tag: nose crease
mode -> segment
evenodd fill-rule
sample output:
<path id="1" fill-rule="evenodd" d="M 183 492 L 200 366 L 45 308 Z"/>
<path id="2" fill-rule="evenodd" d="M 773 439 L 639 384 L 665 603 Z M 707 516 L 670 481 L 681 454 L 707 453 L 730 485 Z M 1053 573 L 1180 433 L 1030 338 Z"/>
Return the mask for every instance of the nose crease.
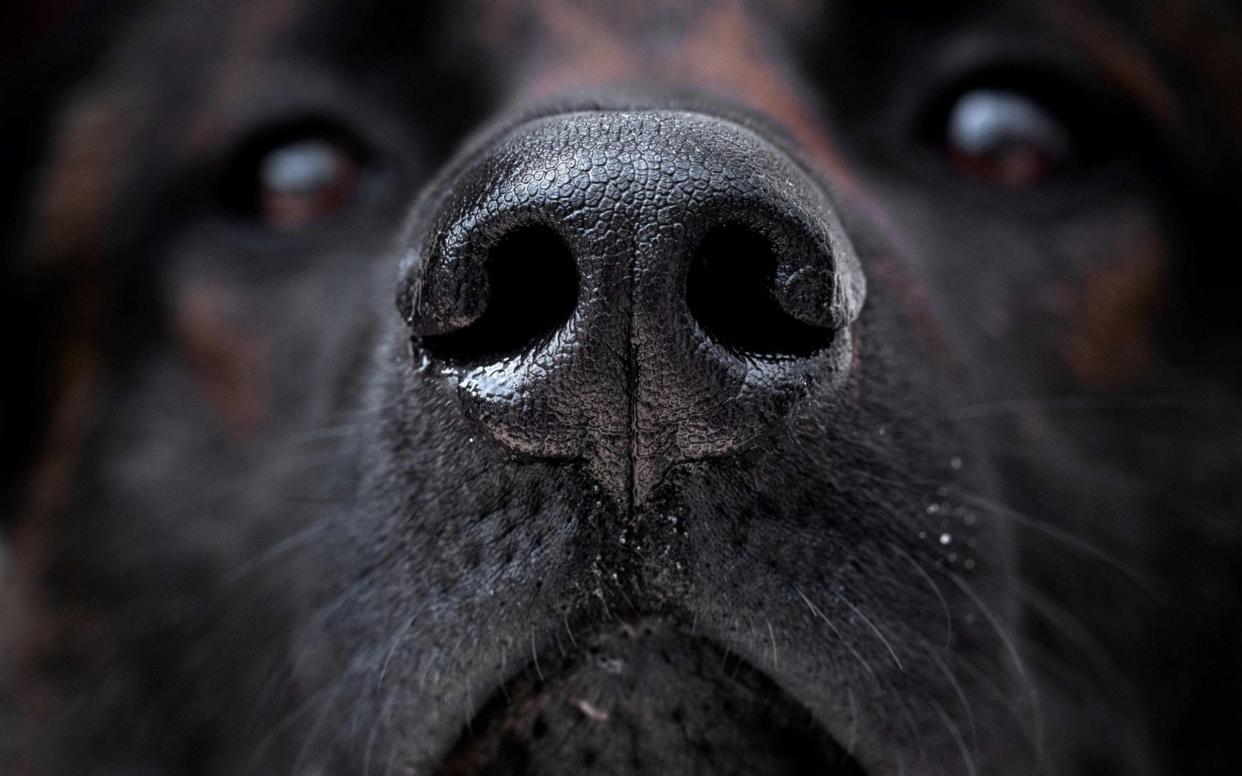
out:
<path id="1" fill-rule="evenodd" d="M 502 445 L 537 458 L 583 460 L 594 477 L 626 508 L 645 502 L 674 466 L 739 453 L 779 428 L 799 400 L 842 383 L 851 361 L 852 337 L 836 336 L 858 316 L 866 290 L 861 270 L 826 192 L 788 154 L 741 124 L 700 113 L 665 111 L 567 113 L 538 119 L 512 130 L 454 178 L 440 204 L 416 231 L 422 236 L 403 263 L 402 309 L 415 341 L 456 385 L 462 408 Z M 446 355 L 443 342 L 453 337 L 477 344 Z"/>

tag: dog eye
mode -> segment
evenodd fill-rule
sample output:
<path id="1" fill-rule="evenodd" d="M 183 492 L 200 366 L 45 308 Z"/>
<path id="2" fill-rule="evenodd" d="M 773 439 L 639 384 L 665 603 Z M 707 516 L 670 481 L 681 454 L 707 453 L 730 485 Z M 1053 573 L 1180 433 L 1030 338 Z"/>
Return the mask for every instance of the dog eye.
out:
<path id="1" fill-rule="evenodd" d="M 952 101 L 944 115 L 941 139 L 943 151 L 951 165 L 962 174 L 980 181 L 1003 187 L 1026 188 L 1045 181 L 1075 164 L 1076 144 L 1073 134 L 1054 112 L 1039 100 L 1020 91 L 997 88 L 974 88 L 962 92 Z"/>
<path id="2" fill-rule="evenodd" d="M 355 192 L 358 169 L 357 161 L 347 149 L 326 139 L 305 138 L 279 145 L 266 152 L 258 162 L 255 181 L 255 203 L 260 216 L 272 226 L 287 229 L 301 227 L 319 218 L 339 210 L 350 202 Z"/>
<path id="3" fill-rule="evenodd" d="M 241 144 L 224 173 L 221 191 L 222 204 L 233 217 L 257 222 L 278 230 L 290 231 L 305 227 L 345 209 L 357 198 L 362 165 L 360 147 L 346 132 L 319 122 L 312 124 L 303 123 L 262 132 Z"/>

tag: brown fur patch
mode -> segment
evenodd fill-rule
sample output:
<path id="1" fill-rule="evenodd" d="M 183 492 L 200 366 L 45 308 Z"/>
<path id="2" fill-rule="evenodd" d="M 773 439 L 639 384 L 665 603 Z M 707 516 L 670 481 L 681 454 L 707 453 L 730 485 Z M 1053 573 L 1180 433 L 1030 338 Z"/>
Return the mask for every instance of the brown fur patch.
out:
<path id="1" fill-rule="evenodd" d="M 72 312 L 52 362 L 50 417 L 26 485 L 20 519 L 11 538 L 11 560 L 0 580 L 0 621 L 6 624 L 0 638 L 0 654 L 5 655 L 4 673 L 15 703 L 30 726 L 38 726 L 60 714 L 66 702 L 39 668 L 49 665 L 98 665 L 109 657 L 107 630 L 100 618 L 62 605 L 53 599 L 46 585 L 49 576 L 60 576 L 55 569 L 62 549 L 68 513 L 74 499 L 81 456 L 94 421 L 107 370 L 98 338 L 108 299 L 105 285 L 81 284 L 67 292 L 64 302 Z M 20 739 L 13 770 L 35 766 L 23 764 Z"/>
<path id="2" fill-rule="evenodd" d="M 260 338 L 238 322 L 238 315 L 229 293 L 217 285 L 201 282 L 182 293 L 177 306 L 177 334 L 201 390 L 239 443 L 251 439 L 265 421 L 268 412 L 266 362 L 267 349 Z"/>
<path id="3" fill-rule="evenodd" d="M 858 184 L 843 157 L 832 145 L 824 130 L 827 122 L 798 92 L 798 79 L 781 67 L 781 61 L 761 34 L 762 27 L 739 5 L 729 4 L 706 16 L 674 52 L 668 67 L 671 72 L 685 73 L 695 86 L 718 94 L 723 93 L 754 111 L 775 120 L 793 135 L 819 169 L 835 183 L 854 190 Z"/>
<path id="4" fill-rule="evenodd" d="M 765 35 L 765 28 L 741 2 L 701 3 L 698 12 L 681 7 L 674 15 L 658 3 L 640 8 L 622 18 L 616 9 L 570 0 L 557 0 L 541 5 L 532 20 L 540 27 L 532 70 L 519 90 L 528 98 L 546 98 L 561 93 L 632 83 L 655 84 L 665 88 L 701 91 L 736 103 L 781 125 L 805 151 L 809 161 L 841 187 L 852 190 L 859 184 L 839 151 L 834 148 L 825 129 L 829 122 L 801 95 L 815 91 L 799 80 Z"/>
<path id="5" fill-rule="evenodd" d="M 1048 13 L 1061 29 L 1071 35 L 1095 62 L 1127 93 L 1166 129 L 1177 129 L 1182 121 L 1177 95 L 1152 60 L 1150 54 L 1133 41 L 1127 39 L 1106 17 L 1077 0 L 1056 0 L 1048 5 Z"/>
<path id="6" fill-rule="evenodd" d="M 1151 367 L 1156 356 L 1155 325 L 1162 308 L 1167 279 L 1167 255 L 1156 235 L 1135 235 L 1120 246 L 1117 259 L 1107 263 L 1089 274 L 1071 313 L 1072 326 L 1065 349 L 1066 359 L 1075 376 L 1084 383 L 1100 388 L 1117 388 L 1141 376 Z"/>
<path id="7" fill-rule="evenodd" d="M 32 271 L 56 278 L 59 315 L 49 336 L 47 423 L 25 483 L 21 516 L 12 541 L 14 562 L 9 570 L 13 587 L 36 587 L 60 543 L 64 516 L 72 501 L 80 454 L 95 419 L 97 402 L 107 375 L 101 339 L 112 293 L 104 268 L 109 219 L 125 174 L 125 160 L 135 126 L 126 96 L 111 92 L 71 106 L 52 145 L 53 155 L 37 193 L 25 259 Z"/>
<path id="8" fill-rule="evenodd" d="M 52 162 L 45 170 L 33 211 L 28 253 L 34 269 L 58 271 L 96 267 L 102 259 L 107 237 L 107 225 L 126 171 L 127 152 L 131 149 L 137 125 L 134 100 L 127 94 L 107 93 L 102 96 L 86 99 L 71 108 L 58 130 L 52 149 Z"/>
<path id="9" fill-rule="evenodd" d="M 71 501 L 79 456 L 94 418 L 97 398 L 102 389 L 106 370 L 101 339 L 112 294 L 105 267 L 109 220 L 126 172 L 126 157 L 135 128 L 131 102 L 126 95 L 109 92 L 72 104 L 52 145 L 53 154 L 37 193 L 26 257 L 30 270 L 56 279 L 57 303 L 62 311 L 49 335 L 52 351 L 48 356 L 48 421 L 26 483 L 21 521 L 14 539 L 14 554 L 23 563 L 14 567 L 15 576 L 38 577 L 59 541 L 60 522 Z"/>
<path id="10" fill-rule="evenodd" d="M 1238 88 L 1239 74 L 1242 74 L 1242 25 L 1235 20 L 1224 18 L 1222 14 L 1205 13 L 1198 0 L 1168 0 L 1157 4 L 1150 14 L 1151 20 L 1149 28 L 1155 31 L 1157 38 L 1180 54 L 1192 68 L 1203 75 L 1202 81 L 1210 97 L 1216 100 L 1220 113 L 1226 117 L 1233 131 L 1242 136 L 1242 89 Z"/>
<path id="11" fill-rule="evenodd" d="M 570 0 L 555 0 L 539 5 L 540 11 L 532 20 L 539 30 L 528 82 L 521 87 L 532 97 L 541 98 L 594 85 L 623 83 L 639 78 L 642 72 L 642 58 L 638 46 L 620 36 L 605 14 L 592 5 Z"/>

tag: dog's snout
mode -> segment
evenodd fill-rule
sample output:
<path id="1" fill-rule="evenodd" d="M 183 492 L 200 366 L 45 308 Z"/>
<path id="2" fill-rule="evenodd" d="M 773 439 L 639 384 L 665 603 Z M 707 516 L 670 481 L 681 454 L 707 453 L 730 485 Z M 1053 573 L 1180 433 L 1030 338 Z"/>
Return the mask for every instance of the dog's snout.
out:
<path id="1" fill-rule="evenodd" d="M 585 460 L 601 483 L 623 502 L 642 501 L 677 463 L 726 455 L 750 446 L 779 425 L 799 399 L 840 382 L 850 361 L 851 342 L 842 333 L 860 312 L 865 284 L 851 245 L 823 188 L 779 148 L 740 124 L 695 112 L 574 112 L 531 121 L 510 132 L 467 165 L 420 228 L 418 242 L 405 263 L 399 304 L 419 348 L 443 373 L 456 379 L 465 411 L 511 450 L 535 457 Z"/>

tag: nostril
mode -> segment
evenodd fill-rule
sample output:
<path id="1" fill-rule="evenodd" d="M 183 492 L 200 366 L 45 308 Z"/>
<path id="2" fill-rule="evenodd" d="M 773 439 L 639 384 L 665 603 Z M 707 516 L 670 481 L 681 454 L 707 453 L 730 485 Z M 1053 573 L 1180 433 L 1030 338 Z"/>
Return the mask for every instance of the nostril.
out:
<path id="1" fill-rule="evenodd" d="M 578 278 L 576 264 L 569 248 L 557 233 L 546 225 L 530 224 L 513 230 L 500 239 L 487 254 L 484 264 L 487 281 L 487 301 L 482 315 L 461 330 L 422 338 L 423 346 L 432 357 L 451 363 L 490 363 L 531 350 L 569 320 L 577 304 Z"/>
<path id="2" fill-rule="evenodd" d="M 775 294 L 779 259 L 770 240 L 752 228 L 737 224 L 728 224 L 709 231 L 698 247 L 691 261 L 687 281 L 687 301 L 690 312 L 709 337 L 729 349 L 750 355 L 787 358 L 809 356 L 829 346 L 834 336 L 833 330 L 810 325 L 789 314 L 781 307 Z"/>

